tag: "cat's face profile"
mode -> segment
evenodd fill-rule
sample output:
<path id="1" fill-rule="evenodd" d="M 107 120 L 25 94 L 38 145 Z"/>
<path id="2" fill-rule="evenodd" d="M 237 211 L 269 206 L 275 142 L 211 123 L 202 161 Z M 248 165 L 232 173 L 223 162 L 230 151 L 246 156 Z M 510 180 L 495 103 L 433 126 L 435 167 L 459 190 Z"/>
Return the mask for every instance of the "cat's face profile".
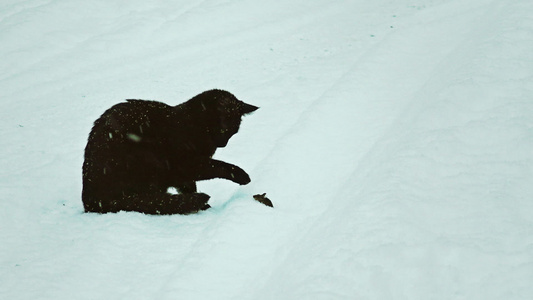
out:
<path id="1" fill-rule="evenodd" d="M 219 120 L 219 126 L 220 130 L 215 130 L 214 132 L 213 138 L 217 147 L 225 147 L 231 137 L 238 132 L 240 125 L 242 116 L 249 114 L 258 109 L 258 107 L 245 103 L 239 100 L 232 95 L 231 97 L 225 98 L 218 102 Z"/>
<path id="2" fill-rule="evenodd" d="M 211 137 L 215 146 L 218 147 L 225 147 L 230 139 L 239 129 L 242 117 L 243 116 L 251 113 L 259 108 L 239 100 L 232 94 L 226 91 L 218 90 L 209 90 L 191 99 L 191 104 L 206 112 L 206 119 L 207 131 Z"/>

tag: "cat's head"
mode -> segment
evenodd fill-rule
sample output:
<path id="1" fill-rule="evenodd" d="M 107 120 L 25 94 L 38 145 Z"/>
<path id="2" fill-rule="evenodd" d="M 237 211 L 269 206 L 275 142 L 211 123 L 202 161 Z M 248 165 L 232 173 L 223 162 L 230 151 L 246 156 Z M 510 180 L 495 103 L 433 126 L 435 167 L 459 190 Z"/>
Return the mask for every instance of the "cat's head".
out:
<path id="1" fill-rule="evenodd" d="M 206 126 L 206 130 L 211 137 L 216 147 L 225 147 L 232 136 L 239 131 L 240 124 L 243 116 L 251 113 L 259 108 L 239 100 L 232 94 L 226 91 L 215 89 L 199 94 L 189 101 L 198 110 L 202 111 L 205 117 L 204 121 Z"/>

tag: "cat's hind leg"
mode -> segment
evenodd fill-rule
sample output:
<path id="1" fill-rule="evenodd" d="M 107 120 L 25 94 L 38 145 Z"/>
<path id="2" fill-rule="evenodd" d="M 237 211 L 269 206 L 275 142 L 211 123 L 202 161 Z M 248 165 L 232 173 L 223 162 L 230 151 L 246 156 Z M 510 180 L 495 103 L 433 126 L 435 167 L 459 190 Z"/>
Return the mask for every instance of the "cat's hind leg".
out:
<path id="1" fill-rule="evenodd" d="M 175 188 L 177 189 L 179 193 L 183 194 L 196 193 L 197 191 L 196 181 L 190 181 L 188 182 L 184 182 L 177 185 L 176 186 Z"/>
<path id="2" fill-rule="evenodd" d="M 147 194 L 125 196 L 120 206 L 117 210 L 131 211 L 135 211 L 147 214 L 161 215 L 180 214 L 192 214 L 210 208 L 210 207 L 207 203 L 210 197 L 206 194 L 202 193 L 194 193 L 173 195 L 165 193 L 153 193 Z"/>

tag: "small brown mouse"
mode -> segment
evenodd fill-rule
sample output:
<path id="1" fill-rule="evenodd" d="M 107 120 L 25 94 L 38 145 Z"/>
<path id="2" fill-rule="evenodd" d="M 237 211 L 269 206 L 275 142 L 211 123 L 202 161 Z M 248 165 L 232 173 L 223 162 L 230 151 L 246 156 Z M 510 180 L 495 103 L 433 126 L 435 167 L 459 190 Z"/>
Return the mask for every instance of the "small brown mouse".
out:
<path id="1" fill-rule="evenodd" d="M 266 193 L 262 193 L 264 194 L 258 194 L 253 196 L 254 199 L 259 202 L 267 206 L 273 207 L 271 200 L 266 197 Z"/>

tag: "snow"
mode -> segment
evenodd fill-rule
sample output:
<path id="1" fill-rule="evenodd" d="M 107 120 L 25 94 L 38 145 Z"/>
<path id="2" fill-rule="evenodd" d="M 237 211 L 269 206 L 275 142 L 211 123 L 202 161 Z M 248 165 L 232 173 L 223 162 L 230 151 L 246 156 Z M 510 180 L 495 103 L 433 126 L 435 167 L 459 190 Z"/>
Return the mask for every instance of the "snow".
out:
<path id="1" fill-rule="evenodd" d="M 0 203 L 0 299 L 533 299 L 533 262 L 533 1 L 455 0 L 300 1 L 266 2 L 249 0 L 163 1 L 111 1 L 5 0 L 0 5 L 0 97 L 3 108 L 0 112 Z M 110 106 L 125 99 L 155 99 L 174 105 L 210 88 L 223 88 L 261 109 L 244 118 L 240 131 L 215 157 L 239 165 L 251 175 L 252 183 L 242 187 L 221 179 L 199 183 L 200 190 L 210 195 L 212 209 L 193 216 L 149 216 L 137 213 L 84 214 L 81 199 L 81 168 L 85 144 L 93 121 Z M 266 193 L 274 205 L 274 210 L 253 200 L 251 195 Z"/>

